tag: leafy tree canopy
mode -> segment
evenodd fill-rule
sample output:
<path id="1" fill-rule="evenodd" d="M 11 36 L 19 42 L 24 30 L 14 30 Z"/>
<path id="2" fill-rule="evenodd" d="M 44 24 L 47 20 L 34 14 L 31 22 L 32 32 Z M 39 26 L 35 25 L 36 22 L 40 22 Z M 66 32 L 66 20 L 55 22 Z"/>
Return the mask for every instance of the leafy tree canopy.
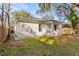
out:
<path id="1" fill-rule="evenodd" d="M 32 18 L 31 14 L 24 10 L 20 10 L 22 11 L 14 11 L 13 13 L 13 17 L 22 17 L 27 18 L 25 17 Z"/>
<path id="2" fill-rule="evenodd" d="M 51 3 L 39 3 L 39 10 L 36 12 L 39 14 L 43 14 L 51 10 Z"/>
<path id="3" fill-rule="evenodd" d="M 78 15 L 74 13 L 72 14 L 67 18 L 71 21 L 78 21 L 79 19 Z"/>

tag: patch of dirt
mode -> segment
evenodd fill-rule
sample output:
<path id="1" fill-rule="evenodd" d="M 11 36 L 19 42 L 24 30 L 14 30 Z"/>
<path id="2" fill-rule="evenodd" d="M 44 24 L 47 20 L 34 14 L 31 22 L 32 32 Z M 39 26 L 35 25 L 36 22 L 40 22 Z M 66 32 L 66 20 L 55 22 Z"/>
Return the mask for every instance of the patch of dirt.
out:
<path id="1" fill-rule="evenodd" d="M 5 44 L 11 47 L 21 47 L 25 45 L 25 42 L 22 40 L 12 40 L 8 42 Z"/>
<path id="2" fill-rule="evenodd" d="M 69 40 L 74 40 L 76 38 L 72 35 L 63 35 L 59 37 L 57 37 L 60 42 L 63 43 L 67 42 Z"/>

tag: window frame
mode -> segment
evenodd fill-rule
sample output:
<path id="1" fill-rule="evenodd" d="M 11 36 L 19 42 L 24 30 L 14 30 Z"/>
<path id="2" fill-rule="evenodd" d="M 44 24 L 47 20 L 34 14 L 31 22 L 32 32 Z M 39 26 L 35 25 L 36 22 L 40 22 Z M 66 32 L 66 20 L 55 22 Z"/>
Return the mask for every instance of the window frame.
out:
<path id="1" fill-rule="evenodd" d="M 42 30 L 42 24 L 41 23 L 37 26 L 39 26 L 39 32 L 43 31 Z"/>

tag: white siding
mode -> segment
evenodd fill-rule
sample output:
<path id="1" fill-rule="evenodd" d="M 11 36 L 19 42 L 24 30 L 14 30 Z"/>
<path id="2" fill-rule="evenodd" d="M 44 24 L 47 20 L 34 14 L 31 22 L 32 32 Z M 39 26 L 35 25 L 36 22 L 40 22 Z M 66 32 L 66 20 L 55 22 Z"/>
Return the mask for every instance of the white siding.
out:
<path id="1" fill-rule="evenodd" d="M 26 23 L 18 22 L 15 27 L 16 28 L 16 32 L 18 32 L 24 34 L 28 36 L 32 36 L 35 35 L 33 36 L 37 35 L 38 31 L 38 24 L 32 23 Z"/>
<path id="2" fill-rule="evenodd" d="M 41 31 L 39 31 L 39 24 L 35 23 L 28 23 L 22 22 L 18 22 L 15 27 L 15 33 L 19 35 L 21 34 L 21 36 L 41 36 L 46 35 L 51 36 L 59 34 L 59 32 L 54 30 L 53 28 L 54 28 L 52 23 L 52 27 L 48 28 L 50 27 L 46 24 L 41 24 Z M 60 24 L 59 27 L 61 27 Z M 58 30 L 60 30 L 59 28 Z"/>

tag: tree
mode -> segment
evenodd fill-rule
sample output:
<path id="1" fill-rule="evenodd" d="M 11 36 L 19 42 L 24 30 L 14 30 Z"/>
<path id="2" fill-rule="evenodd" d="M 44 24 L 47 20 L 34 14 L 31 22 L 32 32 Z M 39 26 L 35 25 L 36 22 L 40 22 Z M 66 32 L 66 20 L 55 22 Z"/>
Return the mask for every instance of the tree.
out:
<path id="1" fill-rule="evenodd" d="M 42 15 L 47 14 L 42 18 L 45 18 L 45 16 L 49 14 L 50 15 L 46 17 L 46 18 L 49 17 L 47 18 L 51 17 L 51 10 L 52 4 L 50 3 L 39 3 L 39 8 L 37 12 L 35 13 Z"/>
<path id="2" fill-rule="evenodd" d="M 78 15 L 75 13 L 74 13 L 72 14 L 68 17 L 69 22 L 70 21 L 71 21 L 73 29 L 76 29 L 76 26 L 79 19 Z"/>
<path id="3" fill-rule="evenodd" d="M 51 10 L 51 3 L 39 3 L 39 8 L 38 13 L 42 13 L 42 14 Z"/>
<path id="4" fill-rule="evenodd" d="M 30 18 L 34 18 L 31 16 L 31 14 L 24 10 L 20 10 L 22 11 L 14 11 L 13 13 L 13 17 L 18 18 L 18 17 L 22 18 L 26 18 L 26 17 Z"/>
<path id="5" fill-rule="evenodd" d="M 2 32 L 1 30 L 2 34 L 2 41 L 3 39 L 4 33 L 3 29 L 4 31 L 4 21 L 3 23 L 4 19 L 4 10 L 3 12 L 4 8 L 4 4 L 2 2 L 2 15 L 1 19 L 2 27 Z"/>
<path id="6" fill-rule="evenodd" d="M 8 35 L 10 35 L 10 28 L 9 15 L 9 6 L 11 5 L 7 4 L 7 11 L 5 11 L 4 7 L 4 3 L 2 3 L 2 9 L 1 7 L 2 13 L 2 18 L 1 16 L 2 25 L 2 34 L 3 40 L 4 39 L 6 38 L 4 37 L 3 36 L 5 36 L 4 32 L 5 33 L 5 31 L 4 31 L 3 30 L 7 29 L 5 28 L 7 27 L 3 24 L 5 24 L 4 20 L 4 16 L 6 15 L 3 14 L 6 14 L 8 18 L 5 20 L 8 20 L 8 33 L 7 38 L 8 40 L 8 37 L 11 37 L 9 36 Z"/>
<path id="7" fill-rule="evenodd" d="M 57 10 L 58 10 L 58 13 L 64 13 L 65 17 L 71 22 L 74 32 L 76 33 L 76 29 L 77 31 L 76 27 L 79 20 L 79 18 L 77 12 L 76 12 L 79 6 L 79 4 L 78 4 L 72 3 L 74 4 L 68 4 L 68 6 L 65 6 L 63 3 L 64 7 L 63 6 L 59 6 Z"/>
<path id="8" fill-rule="evenodd" d="M 6 19 L 4 20 L 7 20 L 8 28 L 8 32 L 7 37 L 4 42 L 5 42 L 10 39 L 11 39 L 10 36 L 10 30 L 11 32 L 10 27 L 10 4 L 8 3 L 6 4 L 5 2 L 6 7 L 6 11 L 4 10 L 5 15 L 6 13 Z"/>
<path id="9" fill-rule="evenodd" d="M 77 27 L 78 29 L 77 25 L 79 21 L 79 17 L 76 11 L 78 8 L 79 7 L 75 4 L 71 4 L 73 5 L 71 8 L 71 13 L 69 17 L 68 15 L 68 20 L 71 21 L 73 29 L 74 29 L 75 34 L 77 34 L 78 33 L 79 35 L 78 31 Z"/>

